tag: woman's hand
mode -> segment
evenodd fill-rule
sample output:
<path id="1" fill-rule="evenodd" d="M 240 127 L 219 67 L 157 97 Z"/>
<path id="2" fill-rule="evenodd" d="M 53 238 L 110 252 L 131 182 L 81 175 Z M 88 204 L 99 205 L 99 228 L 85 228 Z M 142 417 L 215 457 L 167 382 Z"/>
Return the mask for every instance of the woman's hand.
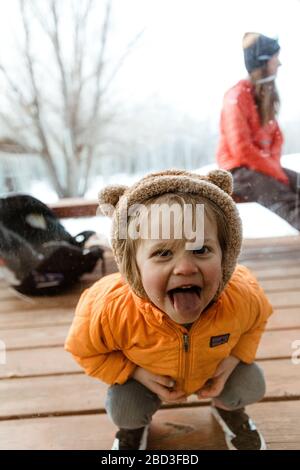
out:
<path id="1" fill-rule="evenodd" d="M 199 390 L 196 393 L 199 399 L 212 398 L 219 396 L 222 391 L 227 380 L 230 375 L 234 369 L 240 361 L 235 356 L 229 356 L 222 361 L 218 366 L 212 378 L 208 380 L 204 386 Z"/>
<path id="2" fill-rule="evenodd" d="M 172 389 L 175 385 L 175 381 L 169 377 L 165 376 L 156 375 L 138 366 L 133 373 L 132 377 L 139 382 L 149 389 L 159 397 L 162 401 L 171 403 L 182 402 L 186 401 L 186 394 L 182 391 L 176 391 Z"/>

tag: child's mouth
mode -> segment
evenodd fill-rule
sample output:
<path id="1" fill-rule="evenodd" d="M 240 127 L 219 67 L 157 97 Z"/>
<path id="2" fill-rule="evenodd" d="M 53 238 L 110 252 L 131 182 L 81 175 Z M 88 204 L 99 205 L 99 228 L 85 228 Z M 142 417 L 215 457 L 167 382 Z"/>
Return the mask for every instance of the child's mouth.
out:
<path id="1" fill-rule="evenodd" d="M 172 303 L 175 310 L 179 312 L 186 311 L 193 311 L 200 307 L 201 299 L 200 301 L 201 295 L 201 287 L 194 285 L 186 285 L 188 286 L 183 286 L 172 289 L 170 289 L 167 293 Z"/>

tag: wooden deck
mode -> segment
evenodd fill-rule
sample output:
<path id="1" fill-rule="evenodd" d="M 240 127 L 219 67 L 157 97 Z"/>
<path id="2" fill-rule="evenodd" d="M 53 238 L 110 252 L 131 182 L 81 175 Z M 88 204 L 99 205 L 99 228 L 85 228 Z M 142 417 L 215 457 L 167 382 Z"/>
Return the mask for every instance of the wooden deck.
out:
<path id="1" fill-rule="evenodd" d="M 63 345 L 80 292 L 87 286 L 90 281 L 83 282 L 67 294 L 51 298 L 24 298 L 0 281 L 0 339 L 6 345 L 6 363 L 2 365 L 3 355 L 0 350 L 0 449 L 110 449 L 115 430 L 105 414 L 104 405 L 106 386 L 95 380 L 84 375 L 68 353 L 64 352 Z M 293 364 L 291 360 L 293 341 L 300 339 L 300 237 L 275 240 L 245 241 L 241 261 L 252 269 L 265 289 L 275 309 L 258 352 L 258 360 L 265 370 L 267 385 L 267 392 L 263 402 L 247 407 L 264 434 L 269 449 L 300 449 L 300 364 Z M 164 406 L 154 417 L 150 432 L 148 449 L 226 449 L 223 434 L 210 415 L 208 401 L 201 402 L 191 399 L 186 405 L 173 407 Z M 106 253 L 109 272 L 115 269 L 110 252 Z"/>

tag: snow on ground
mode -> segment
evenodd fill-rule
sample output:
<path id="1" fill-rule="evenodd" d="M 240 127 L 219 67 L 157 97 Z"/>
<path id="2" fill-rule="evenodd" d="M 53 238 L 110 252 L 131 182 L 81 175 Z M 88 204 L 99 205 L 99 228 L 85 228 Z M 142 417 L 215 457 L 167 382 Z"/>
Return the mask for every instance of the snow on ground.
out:
<path id="1" fill-rule="evenodd" d="M 265 238 L 290 236 L 297 235 L 298 231 L 280 217 L 259 204 L 255 203 L 243 203 L 237 205 L 243 225 L 244 238 Z M 292 170 L 300 172 L 300 154 L 291 154 L 282 156 L 281 162 L 283 166 Z M 208 174 L 210 170 L 217 169 L 217 164 L 210 164 L 193 171 L 200 174 Z"/>
<path id="2" fill-rule="evenodd" d="M 242 204 L 238 204 L 238 208 L 242 221 L 244 238 L 267 238 L 276 237 L 293 236 L 298 234 L 297 230 L 292 227 L 284 220 L 275 214 L 258 204 L 254 203 L 244 203 Z M 111 222 L 107 217 L 97 216 L 93 217 L 90 217 L 74 219 L 62 219 L 61 221 L 68 231 L 73 235 L 75 235 L 84 230 L 94 230 L 109 239 L 110 234 Z"/>
<path id="3" fill-rule="evenodd" d="M 292 227 L 283 219 L 257 203 L 245 203 L 237 205 L 243 224 L 244 238 L 259 238 L 293 236 L 298 234 L 297 230 Z M 109 238 L 111 224 L 109 219 L 101 216 L 75 219 L 63 219 L 62 222 L 69 232 L 74 235 L 83 230 L 94 230 L 104 236 Z M 101 176 L 95 179 L 91 187 L 84 197 L 87 199 L 95 199 L 99 190 L 109 184 L 120 184 L 131 185 L 143 176 L 143 174 L 128 175 L 126 174 L 116 174 L 105 178 Z M 38 185 L 35 185 L 31 193 L 45 202 L 53 202 L 57 199 L 55 193 L 51 192 L 43 182 Z M 300 154 L 291 154 L 282 156 L 282 165 L 287 168 L 300 172 Z M 200 174 L 206 174 L 213 169 L 218 167 L 214 164 L 210 164 L 193 171 Z"/>
<path id="4" fill-rule="evenodd" d="M 289 169 L 300 173 L 300 155 L 299 153 L 295 153 L 293 154 L 283 155 L 281 159 L 281 162 L 282 166 Z"/>

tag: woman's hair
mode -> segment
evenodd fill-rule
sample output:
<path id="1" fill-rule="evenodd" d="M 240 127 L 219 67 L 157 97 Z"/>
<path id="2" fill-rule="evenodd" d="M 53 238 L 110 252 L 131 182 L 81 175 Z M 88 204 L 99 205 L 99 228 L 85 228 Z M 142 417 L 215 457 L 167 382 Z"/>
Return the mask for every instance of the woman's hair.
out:
<path id="1" fill-rule="evenodd" d="M 259 116 L 262 125 L 266 124 L 270 121 L 275 119 L 279 111 L 280 101 L 277 89 L 276 90 L 275 80 L 265 83 L 256 83 L 257 81 L 268 77 L 270 74 L 268 70 L 268 62 L 260 67 L 253 70 L 249 73 L 250 78 L 254 86 L 254 99 L 257 106 Z M 259 40 L 260 34 L 256 33 L 245 33 L 243 40 L 243 45 L 244 49 L 251 47 Z"/>
<path id="2" fill-rule="evenodd" d="M 192 208 L 193 218 L 193 222 L 195 221 L 196 207 L 197 204 L 203 204 L 205 216 L 216 222 L 218 239 L 222 253 L 222 260 L 227 249 L 229 242 L 229 235 L 228 224 L 222 210 L 212 201 L 196 194 L 180 193 L 167 193 L 156 197 L 150 198 L 142 204 L 147 210 L 151 204 L 155 204 L 159 205 L 166 204 L 170 206 L 177 203 L 183 209 L 184 205 L 190 204 Z M 127 227 L 127 237 L 123 242 L 123 255 L 120 269 L 125 278 L 130 269 L 133 278 L 136 279 L 138 284 L 140 278 L 140 274 L 136 259 L 137 250 L 142 241 L 142 237 L 134 238 L 129 233 L 134 225 L 139 230 L 141 226 L 146 222 L 145 218 L 149 218 L 150 213 L 149 210 L 143 213 L 136 211 L 133 215 L 129 216 Z M 165 240 L 165 249 L 176 248 L 182 244 L 182 238 L 178 239 Z M 174 225 L 181 225 L 181 229 L 184 222 L 182 217 L 174 218 Z"/>
<path id="3" fill-rule="evenodd" d="M 258 112 L 262 126 L 266 124 L 270 121 L 275 119 L 279 111 L 280 103 L 278 92 L 275 84 L 275 80 L 267 83 L 256 83 L 256 81 L 269 76 L 268 65 L 265 65 L 260 68 L 253 71 L 249 74 L 254 86 L 254 99 L 257 106 Z"/>

